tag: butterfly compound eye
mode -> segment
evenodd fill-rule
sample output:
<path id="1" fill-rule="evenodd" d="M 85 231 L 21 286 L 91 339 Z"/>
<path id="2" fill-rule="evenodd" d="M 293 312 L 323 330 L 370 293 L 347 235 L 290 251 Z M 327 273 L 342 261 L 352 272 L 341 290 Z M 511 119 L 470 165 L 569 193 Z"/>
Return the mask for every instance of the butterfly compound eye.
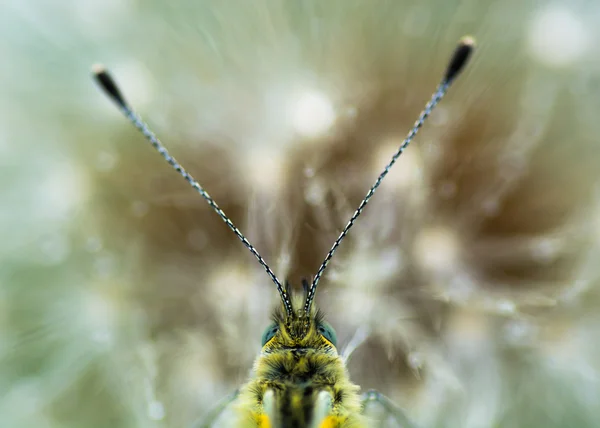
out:
<path id="1" fill-rule="evenodd" d="M 267 327 L 263 333 L 261 342 L 261 346 L 265 346 L 278 332 L 279 330 L 278 326 L 274 323 L 273 323 Z"/>
<path id="2" fill-rule="evenodd" d="M 325 322 L 324 322 L 320 325 L 319 325 L 317 329 L 319 333 L 320 334 L 331 343 L 332 343 L 334 347 L 337 347 L 337 338 L 336 333 L 332 326 Z"/>

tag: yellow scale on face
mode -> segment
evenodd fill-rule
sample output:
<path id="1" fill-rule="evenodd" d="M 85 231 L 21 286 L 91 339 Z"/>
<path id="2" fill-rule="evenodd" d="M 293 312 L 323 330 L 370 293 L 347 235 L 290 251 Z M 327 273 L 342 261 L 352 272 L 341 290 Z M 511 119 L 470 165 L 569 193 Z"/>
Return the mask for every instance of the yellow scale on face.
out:
<path id="1" fill-rule="evenodd" d="M 361 395 L 358 386 L 351 383 L 344 359 L 338 353 L 335 332 L 313 304 L 318 283 L 335 252 L 391 168 L 410 143 L 431 112 L 444 96 L 452 83 L 464 67 L 474 49 L 474 40 L 470 37 L 463 37 L 455 50 L 442 80 L 408 135 L 379 176 L 329 251 L 311 282 L 303 282 L 304 296 L 292 296 L 289 286 L 284 287 L 275 274 L 256 250 L 204 189 L 169 153 L 155 135 L 127 103 L 120 90 L 107 71 L 101 66 L 94 67 L 93 72 L 97 82 L 135 127 L 139 129 L 149 142 L 178 173 L 201 195 L 256 258 L 274 283 L 281 297 L 281 305 L 275 312 L 272 323 L 263 334 L 261 354 L 256 358 L 252 378 L 235 393 L 226 399 L 197 426 L 203 427 L 222 426 L 220 417 L 226 413 L 235 415 L 233 420 L 225 426 L 256 428 L 349 428 L 370 426 L 374 423 L 383 424 L 384 419 L 376 420 L 368 417 L 368 410 L 373 402 L 384 410 L 386 420 L 392 419 L 397 426 L 406 427 L 413 426 L 400 409 L 376 391 L 369 391 Z"/>

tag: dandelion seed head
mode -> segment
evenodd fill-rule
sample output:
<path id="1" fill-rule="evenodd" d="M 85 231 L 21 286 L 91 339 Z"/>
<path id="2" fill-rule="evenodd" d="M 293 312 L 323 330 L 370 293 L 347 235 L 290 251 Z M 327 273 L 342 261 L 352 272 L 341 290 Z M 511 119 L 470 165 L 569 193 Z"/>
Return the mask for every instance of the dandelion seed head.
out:
<path id="1" fill-rule="evenodd" d="M 581 404 L 583 409 L 588 409 L 596 402 L 595 397 L 599 394 L 600 370 L 598 365 L 596 321 L 591 329 L 584 325 L 552 325 L 546 326 L 537 347 L 538 353 L 540 357 L 539 366 L 548 377 L 539 379 L 546 384 L 561 385 L 569 390 L 570 396 Z"/>
<path id="2" fill-rule="evenodd" d="M 535 343 L 537 335 L 537 327 L 531 321 L 514 319 L 506 322 L 503 328 L 504 336 L 507 343 L 513 346 L 524 346 Z"/>
<path id="3" fill-rule="evenodd" d="M 547 363 L 557 366 L 570 367 L 580 356 L 585 355 L 584 350 L 586 343 L 586 335 L 584 330 L 576 327 L 567 323 L 551 323 L 543 328 L 543 335 L 540 342 L 540 350 L 544 353 Z"/>
<path id="4" fill-rule="evenodd" d="M 116 286 L 109 281 L 105 283 L 106 287 L 101 284 L 97 290 L 93 291 L 83 292 L 80 296 L 80 301 L 77 307 L 77 312 L 78 320 L 82 328 L 82 334 L 88 335 L 87 339 L 91 342 L 103 348 L 111 348 L 115 343 L 116 338 L 118 337 L 119 325 L 122 311 L 131 310 L 127 306 L 126 302 L 118 293 L 114 293 L 110 290 Z"/>
<path id="5" fill-rule="evenodd" d="M 331 101 L 324 93 L 313 90 L 305 90 L 297 93 L 292 99 L 290 106 L 290 120 L 293 127 L 300 135 L 310 138 L 321 136 L 329 130 L 333 124 L 336 118 L 336 113 Z"/>
<path id="6" fill-rule="evenodd" d="M 307 203 L 311 205 L 316 206 L 323 204 L 326 195 L 327 189 L 323 182 L 318 179 L 312 179 L 306 184 L 304 191 L 304 197 Z"/>
<path id="7" fill-rule="evenodd" d="M 422 369 L 425 363 L 423 355 L 420 353 L 415 351 L 408 354 L 408 363 L 410 367 L 414 370 L 417 370 Z"/>
<path id="8" fill-rule="evenodd" d="M 218 373 L 210 368 L 213 366 L 216 353 L 215 345 L 206 337 L 205 331 L 196 331 L 193 335 L 189 334 L 186 341 L 174 358 L 174 363 L 170 367 L 172 371 L 170 378 L 172 381 L 172 388 L 180 390 L 184 396 L 192 397 L 193 401 L 200 399 L 210 399 L 215 392 L 215 385 L 218 385 Z"/>
<path id="9" fill-rule="evenodd" d="M 374 291 L 378 288 L 383 286 L 403 268 L 403 257 L 399 249 L 394 247 L 381 249 L 363 248 L 356 248 L 348 259 L 340 266 L 336 268 L 331 268 L 329 275 L 333 281 L 339 282 L 351 285 L 351 286 Z"/>
<path id="10" fill-rule="evenodd" d="M 313 178 L 315 175 L 315 169 L 309 166 L 305 168 L 303 172 L 304 172 L 304 176 L 308 178 Z"/>
<path id="11" fill-rule="evenodd" d="M 448 107 L 444 106 L 438 106 L 435 111 L 431 115 L 429 120 L 431 125 L 437 128 L 444 128 L 448 126 L 451 122 L 452 117 L 451 116 L 451 111 Z"/>
<path id="12" fill-rule="evenodd" d="M 494 305 L 497 311 L 498 312 L 505 315 L 511 315 L 517 312 L 517 306 L 514 301 L 513 301 L 506 299 L 494 299 Z"/>
<path id="13" fill-rule="evenodd" d="M 278 266 L 281 271 L 286 272 L 290 270 L 291 264 L 294 261 L 290 252 L 283 250 L 277 259 Z"/>
<path id="14" fill-rule="evenodd" d="M 581 299 L 589 289 L 592 284 L 590 280 L 586 279 L 578 279 L 574 281 L 561 292 L 560 297 L 561 301 L 567 305 L 576 305 L 581 303 Z"/>
<path id="15" fill-rule="evenodd" d="M 73 163 L 74 162 L 66 162 L 55 165 L 47 172 L 45 177 L 38 182 L 36 192 L 36 214 L 47 220 L 69 220 L 75 213 L 77 208 L 83 205 L 90 195 L 89 182 L 88 178 L 84 171 Z"/>
<path id="16" fill-rule="evenodd" d="M 148 416 L 151 420 L 156 421 L 162 421 L 165 417 L 165 410 L 164 405 L 161 401 L 155 400 L 151 400 L 148 404 L 147 408 Z"/>
<path id="17" fill-rule="evenodd" d="M 44 401 L 39 379 L 33 378 L 23 378 L 9 390 L 4 402 L 2 404 L 10 404 L 7 409 L 11 407 L 32 414 L 38 413 Z"/>
<path id="18" fill-rule="evenodd" d="M 259 144 L 248 144 L 253 148 L 239 158 L 239 162 L 242 162 L 242 177 L 250 183 L 250 187 L 256 191 L 270 195 L 277 193 L 280 189 L 286 185 L 286 173 L 288 169 L 286 153 L 279 149 L 270 147 L 261 149 Z"/>
<path id="19" fill-rule="evenodd" d="M 500 201 L 497 196 L 493 195 L 484 198 L 481 203 L 481 209 L 484 214 L 488 216 L 494 216 L 499 213 L 500 207 Z"/>
<path id="20" fill-rule="evenodd" d="M 229 313 L 239 313 L 248 307 L 247 301 L 252 298 L 255 291 L 254 283 L 247 269 L 237 262 L 231 262 L 223 261 L 207 278 L 211 297 L 218 308 L 223 311 L 229 311 Z M 198 298 L 206 299 L 206 295 L 203 292 Z M 235 290 L 235 298 L 232 298 L 232 290 Z"/>
<path id="21" fill-rule="evenodd" d="M 452 276 L 446 281 L 438 280 L 434 282 L 433 287 L 441 297 L 441 298 L 451 302 L 455 302 L 461 304 L 467 303 L 477 292 L 478 288 L 478 284 L 474 281 L 472 277 L 463 272 Z"/>
<path id="22" fill-rule="evenodd" d="M 452 344 L 453 349 L 459 350 L 462 355 L 479 353 L 490 346 L 492 337 L 490 333 L 491 326 L 490 321 L 484 314 L 463 310 L 455 310 L 448 322 L 446 336 L 448 343 Z"/>
<path id="23" fill-rule="evenodd" d="M 451 228 L 444 226 L 430 226 L 422 229 L 417 236 L 413 245 L 413 253 L 416 261 L 420 267 L 426 271 L 438 274 L 446 272 L 455 272 L 459 268 L 462 246 L 459 238 Z"/>
<path id="24" fill-rule="evenodd" d="M 382 184 L 382 189 L 404 190 L 410 188 L 411 192 L 419 192 L 424 190 L 417 184 L 421 184 L 423 179 L 423 160 L 417 150 L 407 150 L 402 155 L 394 167 L 388 174 Z M 402 139 L 393 138 L 388 142 L 380 146 L 372 163 L 373 175 L 376 176 L 380 174 L 383 168 L 390 160 L 391 156 L 398 148 L 402 143 Z"/>
<path id="25" fill-rule="evenodd" d="M 349 106 L 344 110 L 344 114 L 346 118 L 353 119 L 358 115 L 358 108 L 355 106 Z"/>
<path id="26" fill-rule="evenodd" d="M 557 256 L 559 252 L 560 248 L 560 241 L 555 238 L 542 238 L 533 243 L 531 250 L 532 255 L 534 259 L 540 263 L 544 263 L 546 264 L 552 262 Z"/>
<path id="27" fill-rule="evenodd" d="M 116 64 L 111 68 L 114 75 L 119 77 L 119 83 L 123 88 L 127 88 L 128 99 L 134 102 L 138 111 L 142 111 L 155 97 L 155 93 L 156 89 L 149 70 L 142 63 L 129 59 Z M 107 108 L 112 107 L 111 112 L 114 115 L 114 106 L 110 106 L 107 102 Z"/>
<path id="28" fill-rule="evenodd" d="M 111 0 L 84 0 L 70 9 L 45 7 L 37 10 L 13 0 L 8 8 L 8 57 L 0 74 L 8 74 L 0 144 L 8 169 L 33 161 L 34 174 L 22 167 L 6 181 L 6 203 L 0 212 L 7 236 L 0 254 L 14 256 L 14 243 L 27 247 L 16 263 L 3 263 L 0 296 L 9 302 L 2 315 L 2 352 L 11 359 L 14 343 L 24 338 L 23 361 L 5 363 L 0 378 L 17 386 L 34 368 L 34 391 L 15 394 L 42 400 L 30 409 L 24 400 L 0 397 L 0 426 L 128 425 L 187 426 L 243 381 L 260 347 L 260 334 L 278 300 L 274 285 L 222 222 L 142 140 L 103 96 L 79 72 L 89 59 L 106 61 L 128 100 L 263 255 L 282 280 L 310 276 L 368 188 L 401 143 L 405 133 L 443 71 L 458 25 L 481 22 L 483 47 L 465 76 L 433 113 L 418 137 L 400 158 L 326 272 L 316 298 L 342 339 L 361 324 L 373 334 L 349 366 L 352 381 L 390 396 L 422 426 L 478 428 L 531 425 L 530 408 L 538 406 L 545 427 L 596 426 L 598 339 L 584 313 L 596 311 L 597 245 L 579 246 L 580 235 L 600 236 L 600 222 L 581 213 L 590 206 L 571 204 L 562 177 L 582 176 L 586 162 L 595 165 L 595 106 L 593 26 L 594 6 L 559 4 L 459 2 L 447 8 L 430 3 L 389 2 L 382 8 L 365 1 L 292 5 L 275 2 L 191 2 L 184 7 Z M 589 413 L 589 425 L 556 417 L 571 399 L 575 414 Z M 582 216 L 567 224 L 544 225 L 567 216 L 567 208 Z M 80 107 L 104 108 L 110 123 L 95 120 L 103 115 Z M 149 350 L 153 361 L 139 361 L 139 347 Z M 584 195 L 586 179 L 567 189 Z M 26 239 L 11 239 L 16 229 L 27 230 Z M 545 73 L 543 68 L 561 68 L 561 73 Z M 555 144 L 566 152 L 555 159 Z"/>
<path id="29" fill-rule="evenodd" d="M 555 4 L 550 4 L 537 11 L 530 25 L 529 32 L 529 47 L 532 53 L 539 62 L 551 67 L 561 67 L 570 66 L 586 54 L 589 48 L 591 39 L 589 32 L 582 20 L 571 10 L 561 5 Z"/>

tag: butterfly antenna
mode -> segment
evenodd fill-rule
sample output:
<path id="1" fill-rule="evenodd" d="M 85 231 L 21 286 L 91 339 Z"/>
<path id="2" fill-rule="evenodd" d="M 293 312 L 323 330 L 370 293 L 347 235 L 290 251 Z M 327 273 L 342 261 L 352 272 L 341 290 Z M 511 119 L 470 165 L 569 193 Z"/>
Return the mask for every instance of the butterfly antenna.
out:
<path id="1" fill-rule="evenodd" d="M 147 140 L 174 169 L 199 193 L 234 233 L 248 250 L 253 254 L 275 284 L 279 293 L 287 315 L 289 316 L 293 315 L 291 302 L 288 294 L 270 267 L 255 248 L 227 216 L 224 212 L 204 189 L 180 164 L 175 158 L 171 156 L 165 147 L 149 127 L 134 111 L 126 101 L 115 81 L 103 66 L 97 65 L 92 68 L 93 77 L 109 98 L 113 100 L 127 119 L 142 133 Z"/>
<path id="2" fill-rule="evenodd" d="M 309 314 L 314 299 L 318 283 L 337 249 L 352 227 L 379 186 L 394 164 L 411 142 L 425 121 L 432 111 L 445 95 L 447 91 L 455 79 L 464 68 L 475 47 L 475 41 L 471 36 L 466 36 L 461 39 L 452 56 L 442 80 L 434 93 L 405 139 L 370 189 L 349 221 L 332 246 L 318 270 L 312 282 L 307 294 L 304 309 L 305 314 Z"/>

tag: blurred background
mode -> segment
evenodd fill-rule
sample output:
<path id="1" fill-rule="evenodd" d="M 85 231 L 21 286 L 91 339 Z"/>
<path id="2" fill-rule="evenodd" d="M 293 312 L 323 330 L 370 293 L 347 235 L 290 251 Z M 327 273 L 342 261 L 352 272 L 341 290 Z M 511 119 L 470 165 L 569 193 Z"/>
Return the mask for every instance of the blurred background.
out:
<path id="1" fill-rule="evenodd" d="M 4 0 L 0 5 L 0 391 L 0 428 L 187 427 L 247 378 L 278 296 L 268 276 L 209 207 L 149 146 L 93 84 L 89 70 L 98 61 L 110 68 L 132 104 L 261 252 L 279 276 L 299 287 L 301 278 L 313 276 L 329 247 L 411 126 L 438 83 L 455 44 L 465 33 L 475 36 L 480 44 L 474 59 L 393 170 L 337 254 L 320 285 L 317 302 L 337 331 L 341 351 L 354 335 L 366 339 L 349 360 L 350 377 L 364 389 L 375 388 L 390 397 L 423 427 L 483 428 L 488 427 L 597 427 L 600 419 L 600 167 L 600 3 L 590 0 L 388 0 L 270 1 Z"/>

